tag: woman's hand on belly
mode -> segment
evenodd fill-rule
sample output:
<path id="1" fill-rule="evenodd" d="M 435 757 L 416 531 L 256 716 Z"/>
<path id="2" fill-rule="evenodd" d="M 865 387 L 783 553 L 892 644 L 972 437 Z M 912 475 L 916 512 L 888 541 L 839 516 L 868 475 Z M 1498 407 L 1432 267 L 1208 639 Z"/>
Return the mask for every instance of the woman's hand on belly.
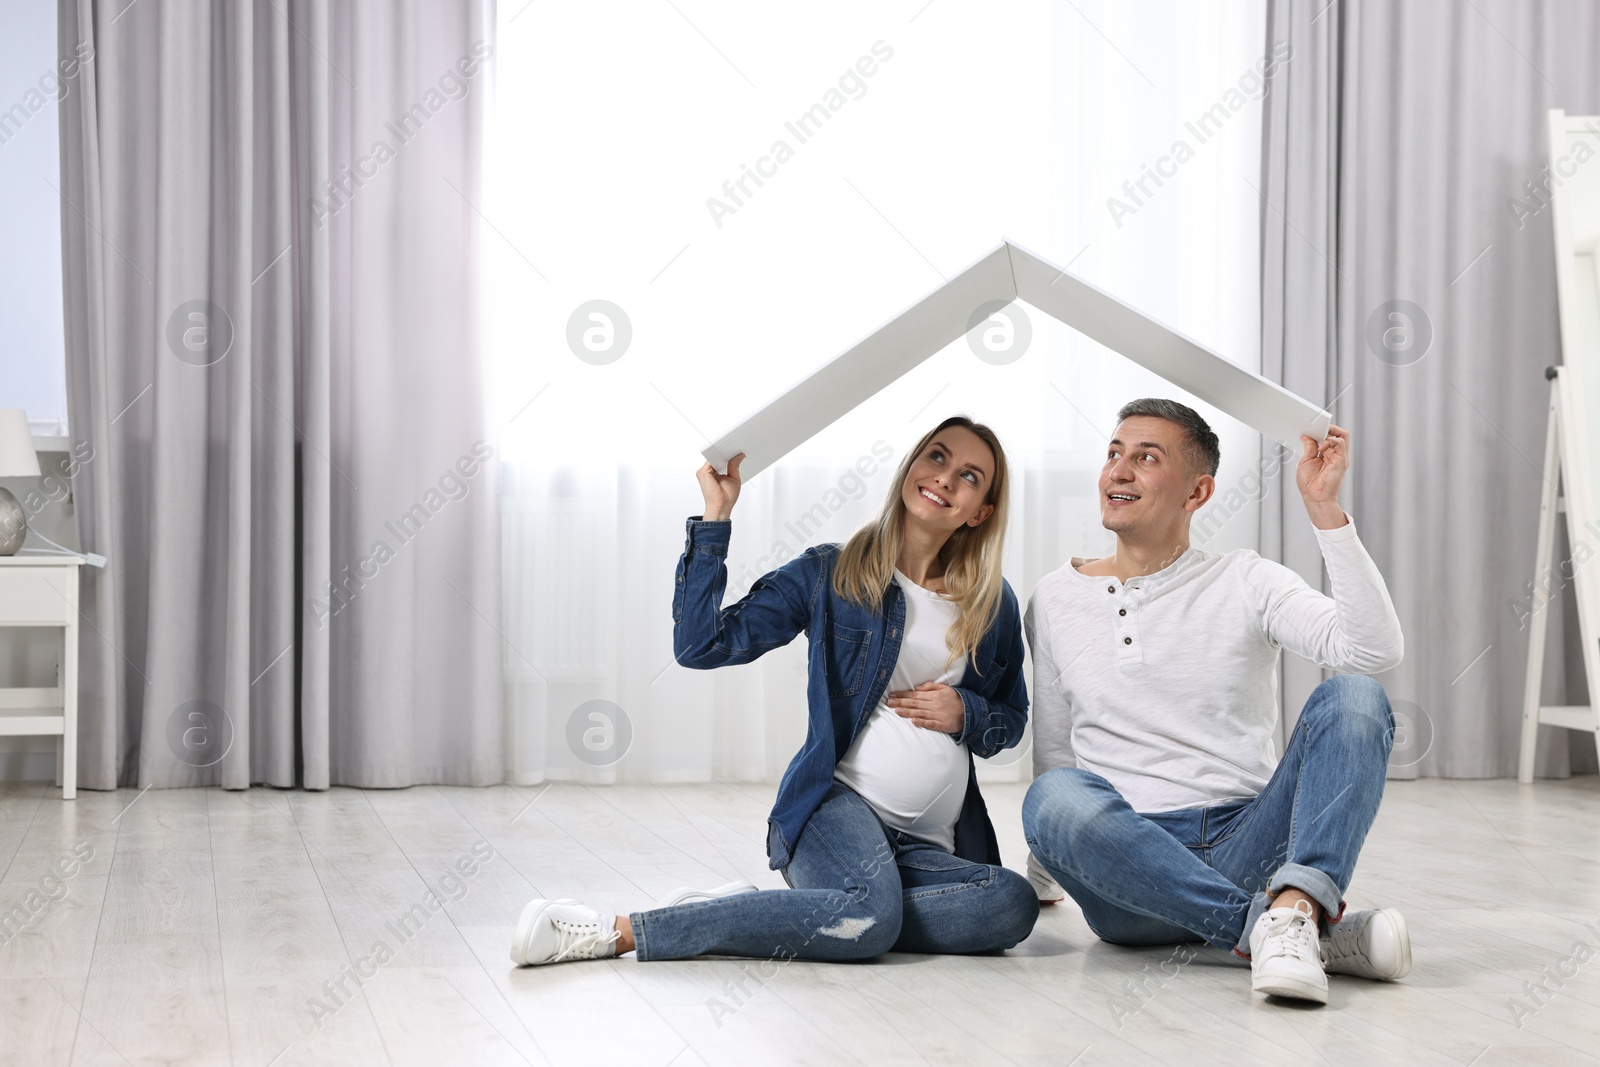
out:
<path id="1" fill-rule="evenodd" d="M 951 686 L 930 682 L 918 686 L 913 690 L 894 691 L 886 694 L 885 703 L 898 714 L 916 726 L 948 734 L 959 734 L 965 724 L 964 706 L 958 693 Z"/>

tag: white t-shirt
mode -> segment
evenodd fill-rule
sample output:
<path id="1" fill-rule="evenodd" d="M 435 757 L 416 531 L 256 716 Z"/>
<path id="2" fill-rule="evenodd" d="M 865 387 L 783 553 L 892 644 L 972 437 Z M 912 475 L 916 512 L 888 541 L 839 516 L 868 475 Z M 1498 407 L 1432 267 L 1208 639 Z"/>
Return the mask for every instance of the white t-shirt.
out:
<path id="1" fill-rule="evenodd" d="M 914 725 L 881 700 L 848 751 L 835 767 L 834 778 L 864 797 L 888 827 L 953 852 L 955 824 L 964 802 L 968 777 L 968 750 L 948 734 Z M 912 689 L 926 681 L 955 686 L 965 672 L 965 655 L 946 665 L 949 655 L 945 636 L 960 610 L 943 595 L 926 589 L 896 570 L 893 577 L 905 593 L 906 611 L 903 642 L 885 693 Z"/>
<path id="2" fill-rule="evenodd" d="M 1280 648 L 1340 672 L 1377 673 L 1399 664 L 1403 651 L 1402 629 L 1381 576 L 1350 524 L 1316 532 L 1333 595 L 1314 590 L 1292 570 L 1244 549 L 1217 555 L 1191 547 L 1166 569 L 1127 581 L 1083 574 L 1071 561 L 1039 581 L 1024 620 L 1034 665 L 1034 775 L 1057 767 L 1079 766 L 1108 780 L 1137 812 L 1159 812 L 1257 796 L 1277 765 L 1274 731 L 1278 716 L 1277 682 Z"/>

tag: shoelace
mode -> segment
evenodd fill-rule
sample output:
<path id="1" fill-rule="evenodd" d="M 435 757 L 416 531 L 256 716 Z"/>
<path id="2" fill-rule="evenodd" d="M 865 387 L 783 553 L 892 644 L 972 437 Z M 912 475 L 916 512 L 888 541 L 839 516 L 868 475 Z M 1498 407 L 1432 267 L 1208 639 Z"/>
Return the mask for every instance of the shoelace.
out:
<path id="1" fill-rule="evenodd" d="M 1285 915 L 1275 915 L 1268 911 L 1267 925 L 1263 938 L 1263 950 L 1270 946 L 1276 946 L 1281 954 L 1294 954 L 1307 961 L 1320 963 L 1322 958 L 1315 924 L 1305 912 L 1297 909 Z"/>
<path id="2" fill-rule="evenodd" d="M 595 959 L 600 947 L 612 945 L 621 936 L 618 930 L 602 931 L 598 922 L 573 922 L 553 917 L 551 921 L 557 933 L 556 951 L 549 963 L 555 963 L 571 959 Z"/>

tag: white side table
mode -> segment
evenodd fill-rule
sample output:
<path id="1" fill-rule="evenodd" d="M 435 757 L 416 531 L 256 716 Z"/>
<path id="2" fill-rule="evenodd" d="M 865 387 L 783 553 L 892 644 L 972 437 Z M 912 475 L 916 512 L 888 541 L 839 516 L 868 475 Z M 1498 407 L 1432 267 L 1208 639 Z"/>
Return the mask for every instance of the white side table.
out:
<path id="1" fill-rule="evenodd" d="M 57 685 L 52 688 L 0 688 L 0 735 L 57 735 L 57 784 L 62 787 L 64 800 L 76 799 L 77 733 L 78 611 L 79 568 L 85 560 L 72 556 L 22 555 L 0 558 L 0 627 L 62 627 L 63 647 L 59 662 Z"/>

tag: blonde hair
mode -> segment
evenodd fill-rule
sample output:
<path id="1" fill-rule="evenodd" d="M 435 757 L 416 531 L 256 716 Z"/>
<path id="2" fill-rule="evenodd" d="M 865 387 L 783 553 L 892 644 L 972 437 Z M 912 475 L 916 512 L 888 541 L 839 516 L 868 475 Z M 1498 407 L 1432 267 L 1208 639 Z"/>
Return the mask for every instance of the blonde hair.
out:
<path id="1" fill-rule="evenodd" d="M 959 615 L 945 636 L 951 663 L 962 654 L 972 663 L 975 649 L 997 615 L 1003 583 L 1002 558 L 1008 511 L 1007 460 L 998 439 L 991 429 L 960 414 L 946 419 L 926 434 L 903 458 L 885 503 L 876 518 L 852 535 L 835 561 L 832 584 L 836 595 L 875 610 L 882 602 L 904 544 L 904 523 L 907 511 L 901 495 L 911 466 L 940 432 L 952 427 L 966 428 L 986 444 L 994 455 L 995 467 L 984 501 L 994 507 L 993 513 L 976 527 L 964 525 L 953 532 L 939 550 L 947 597 L 958 606 Z"/>

